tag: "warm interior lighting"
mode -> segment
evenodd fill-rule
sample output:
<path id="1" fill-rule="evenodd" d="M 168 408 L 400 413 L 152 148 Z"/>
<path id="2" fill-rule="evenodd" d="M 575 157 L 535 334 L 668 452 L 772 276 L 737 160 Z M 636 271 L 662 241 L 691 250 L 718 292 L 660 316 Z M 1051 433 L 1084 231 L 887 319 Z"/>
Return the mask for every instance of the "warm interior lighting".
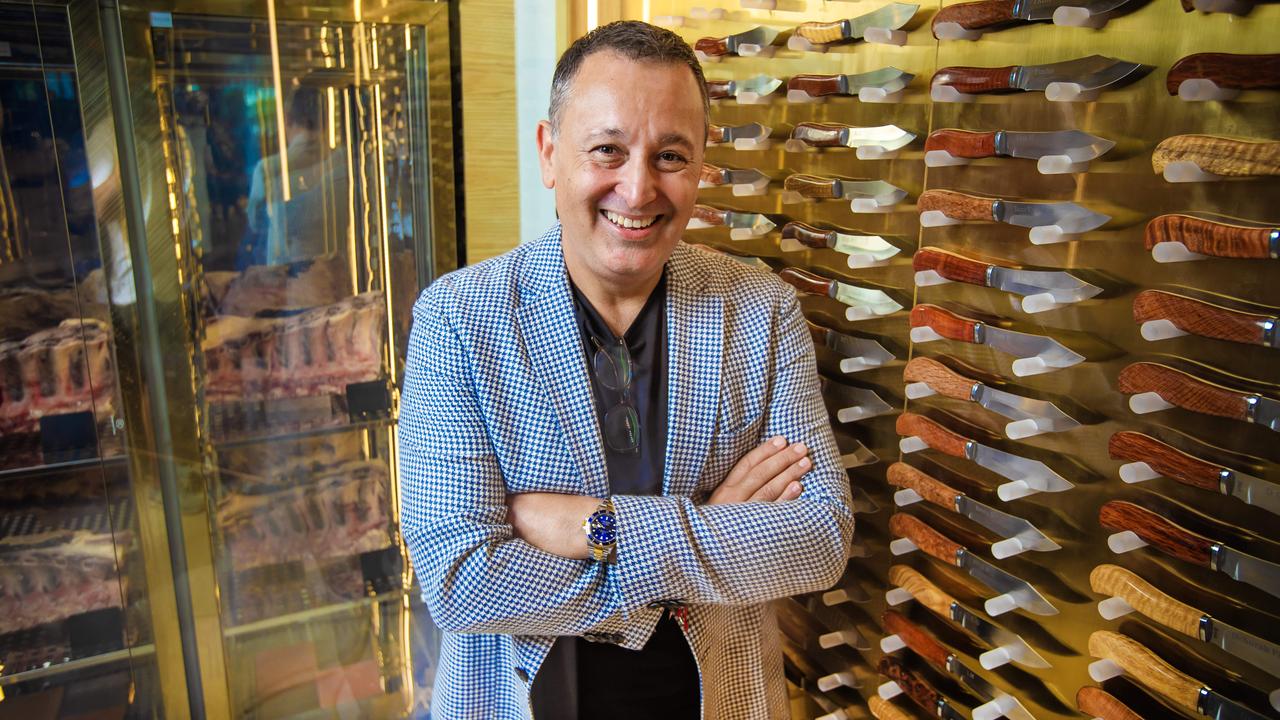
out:
<path id="1" fill-rule="evenodd" d="M 275 95 L 275 109 L 277 127 L 282 186 L 281 194 L 283 202 L 288 202 L 291 198 L 287 151 L 287 141 L 285 127 L 284 100 L 281 77 L 279 43 L 277 33 L 277 23 L 275 5 L 275 0 L 268 0 L 267 6 L 273 82 Z"/>
<path id="2" fill-rule="evenodd" d="M 596 28 L 599 23 L 599 11 L 598 0 L 588 0 L 587 5 L 587 30 L 588 32 Z"/>

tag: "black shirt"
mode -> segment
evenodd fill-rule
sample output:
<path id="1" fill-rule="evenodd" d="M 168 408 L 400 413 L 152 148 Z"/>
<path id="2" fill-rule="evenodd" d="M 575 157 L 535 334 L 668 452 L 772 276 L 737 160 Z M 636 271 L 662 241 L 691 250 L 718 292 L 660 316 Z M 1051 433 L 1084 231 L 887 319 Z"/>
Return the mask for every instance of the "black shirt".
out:
<path id="1" fill-rule="evenodd" d="M 536 676 L 530 695 L 535 720 L 573 720 L 602 717 L 618 720 L 661 718 L 668 720 L 698 719 L 700 711 L 700 688 L 696 664 L 688 644 L 677 622 L 665 614 L 642 651 L 628 650 L 615 645 L 591 642 L 579 637 L 559 637 Z M 662 493 L 667 429 L 668 356 L 666 312 L 666 277 L 665 272 L 638 315 L 623 336 L 634 365 L 632 384 L 627 395 L 640 420 L 639 448 L 632 452 L 617 452 L 604 443 L 611 495 L 658 495 Z M 597 347 L 592 337 L 607 345 L 618 340 L 582 292 L 570 281 L 575 313 L 599 419 L 620 402 L 621 394 L 600 384 L 592 368 Z"/>

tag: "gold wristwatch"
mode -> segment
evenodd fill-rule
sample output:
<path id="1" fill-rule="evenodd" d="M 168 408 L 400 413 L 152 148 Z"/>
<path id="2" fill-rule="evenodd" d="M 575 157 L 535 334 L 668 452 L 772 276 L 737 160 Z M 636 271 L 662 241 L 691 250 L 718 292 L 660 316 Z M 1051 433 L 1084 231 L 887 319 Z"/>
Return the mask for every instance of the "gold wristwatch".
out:
<path id="1" fill-rule="evenodd" d="M 610 498 L 605 498 L 591 515 L 587 517 L 582 526 L 594 560 L 598 562 L 610 562 L 615 551 L 617 538 L 617 522 L 613 504 Z"/>

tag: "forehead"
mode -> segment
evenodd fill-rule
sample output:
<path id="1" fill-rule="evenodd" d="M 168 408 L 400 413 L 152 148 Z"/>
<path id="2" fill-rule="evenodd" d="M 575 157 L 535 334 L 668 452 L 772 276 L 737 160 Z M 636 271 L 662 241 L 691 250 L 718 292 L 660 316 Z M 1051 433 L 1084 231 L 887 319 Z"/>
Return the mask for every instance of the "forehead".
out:
<path id="1" fill-rule="evenodd" d="M 663 135 L 678 133 L 700 138 L 705 122 L 705 113 L 698 83 L 691 69 L 683 63 L 634 60 L 610 51 L 602 51 L 586 56 L 572 81 L 568 99 L 563 111 L 563 125 L 569 126 L 572 132 L 590 133 L 602 127 L 620 128 L 629 132 L 652 131 Z"/>

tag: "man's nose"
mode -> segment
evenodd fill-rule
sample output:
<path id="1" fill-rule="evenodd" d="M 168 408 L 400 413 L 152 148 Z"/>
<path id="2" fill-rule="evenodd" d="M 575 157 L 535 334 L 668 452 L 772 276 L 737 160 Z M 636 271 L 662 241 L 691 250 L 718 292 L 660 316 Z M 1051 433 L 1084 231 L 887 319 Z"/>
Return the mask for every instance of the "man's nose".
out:
<path id="1" fill-rule="evenodd" d="M 623 168 L 617 191 L 620 196 L 626 201 L 629 208 L 633 210 L 639 210 L 650 204 L 658 195 L 656 171 L 648 162 L 638 159 L 631 159 Z"/>

